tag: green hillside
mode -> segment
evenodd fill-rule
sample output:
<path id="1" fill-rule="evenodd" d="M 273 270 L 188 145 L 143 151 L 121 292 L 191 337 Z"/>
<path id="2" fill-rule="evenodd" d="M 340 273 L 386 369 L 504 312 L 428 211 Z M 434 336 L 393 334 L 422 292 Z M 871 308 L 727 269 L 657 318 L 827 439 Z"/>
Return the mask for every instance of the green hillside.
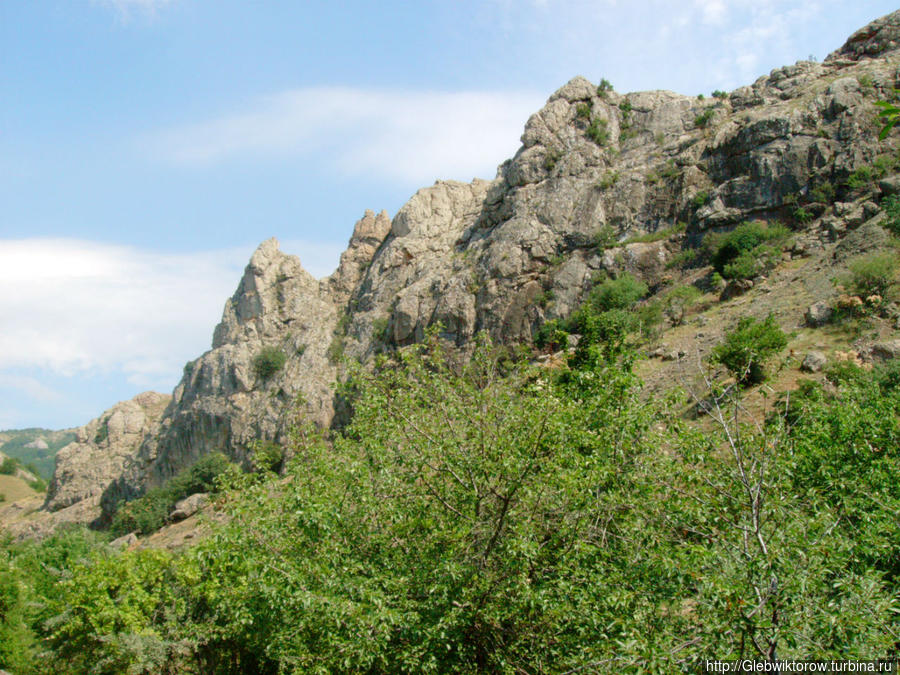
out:
<path id="1" fill-rule="evenodd" d="M 9 456 L 20 460 L 25 467 L 32 470 L 45 480 L 49 480 L 53 473 L 56 453 L 75 439 L 75 430 L 51 430 L 39 428 L 28 428 L 24 429 L 0 431 L 0 451 Z M 25 447 L 43 440 L 47 447 Z"/>

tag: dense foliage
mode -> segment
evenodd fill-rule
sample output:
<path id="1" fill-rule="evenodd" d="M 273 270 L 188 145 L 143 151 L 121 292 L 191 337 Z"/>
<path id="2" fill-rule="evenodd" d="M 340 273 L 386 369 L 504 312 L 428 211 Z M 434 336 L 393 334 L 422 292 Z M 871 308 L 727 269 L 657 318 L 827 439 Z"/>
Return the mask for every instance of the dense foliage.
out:
<path id="1" fill-rule="evenodd" d="M 683 397 L 643 403 L 627 345 L 615 349 L 587 337 L 567 367 L 543 370 L 481 339 L 466 366 L 448 357 L 435 337 L 353 376 L 345 394 L 353 400 L 354 419 L 341 435 L 328 440 L 299 422 L 290 439 L 284 471 L 228 472 L 219 501 L 229 520 L 190 550 L 114 552 L 92 535 L 70 531 L 39 544 L 6 544 L 0 556 L 0 666 L 22 673 L 456 673 L 691 672 L 708 658 L 874 658 L 896 654 L 899 627 L 897 583 L 900 566 L 896 515 L 900 510 L 900 393 L 896 369 L 842 371 L 828 388 L 810 382 L 754 420 L 744 415 L 740 399 L 717 390 L 691 392 L 703 415 L 691 420 L 677 404 Z M 640 292 L 597 292 L 592 322 L 637 300 Z"/>
<path id="2" fill-rule="evenodd" d="M 773 267 L 781 251 L 774 244 L 786 238 L 788 232 L 783 226 L 776 224 L 770 225 L 757 221 L 740 224 L 728 233 L 709 233 L 704 239 L 704 246 L 709 254 L 714 269 L 726 279 L 749 279 Z"/>
<path id="3" fill-rule="evenodd" d="M 192 494 L 199 493 L 212 492 L 216 490 L 216 478 L 232 465 L 222 453 L 213 453 L 202 458 L 188 468 L 177 474 L 161 486 L 149 489 L 142 497 L 122 505 L 114 515 L 110 529 L 113 536 L 119 536 L 132 532 L 143 534 L 154 532 L 164 525 L 176 502 Z"/>

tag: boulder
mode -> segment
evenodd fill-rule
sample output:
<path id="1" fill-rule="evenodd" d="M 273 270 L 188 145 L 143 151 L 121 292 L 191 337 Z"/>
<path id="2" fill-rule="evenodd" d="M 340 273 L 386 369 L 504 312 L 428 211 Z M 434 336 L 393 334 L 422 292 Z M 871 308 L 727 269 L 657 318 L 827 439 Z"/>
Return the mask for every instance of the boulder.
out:
<path id="1" fill-rule="evenodd" d="M 800 369 L 805 372 L 814 373 L 819 372 L 823 369 L 827 362 L 826 356 L 821 351 L 811 351 L 804 356 Z"/>
<path id="2" fill-rule="evenodd" d="M 112 540 L 109 544 L 110 547 L 116 549 L 128 549 L 137 544 L 139 540 L 136 532 L 132 532 Z"/>
<path id="3" fill-rule="evenodd" d="M 203 508 L 209 501 L 209 495 L 206 493 L 195 493 L 177 502 L 169 517 L 170 522 L 177 522 L 185 519 L 195 514 Z"/>
<path id="4" fill-rule="evenodd" d="M 804 315 L 805 320 L 807 324 L 812 327 L 820 327 L 828 323 L 832 315 L 832 309 L 827 303 L 820 301 L 809 306 Z"/>
<path id="5" fill-rule="evenodd" d="M 888 341 L 878 342 L 872 345 L 871 351 L 873 358 L 884 360 L 894 359 L 900 357 L 900 338 Z"/>

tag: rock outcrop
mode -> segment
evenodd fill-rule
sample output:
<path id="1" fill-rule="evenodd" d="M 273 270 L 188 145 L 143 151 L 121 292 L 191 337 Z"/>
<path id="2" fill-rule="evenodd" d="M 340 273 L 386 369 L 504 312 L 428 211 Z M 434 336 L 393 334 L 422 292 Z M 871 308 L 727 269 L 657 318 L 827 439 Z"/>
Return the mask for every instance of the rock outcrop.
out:
<path id="1" fill-rule="evenodd" d="M 777 70 L 721 98 L 703 99 L 662 91 L 622 94 L 603 90 L 579 76 L 564 85 L 527 121 L 518 153 L 500 166 L 495 180 L 440 181 L 417 192 L 393 219 L 369 212 L 358 222 L 336 273 L 319 282 L 304 271 L 298 258 L 281 253 L 275 240 L 265 241 L 254 254 L 215 331 L 211 350 L 188 365 L 161 420 L 141 427 L 138 448 L 108 457 L 109 447 L 90 443 L 94 428 L 60 461 L 46 508 L 61 509 L 105 482 L 102 502 L 107 515 L 119 500 L 135 497 L 212 450 L 223 450 L 239 461 L 247 460 L 249 444 L 256 439 L 284 440 L 292 408 L 323 427 L 332 422 L 336 407 L 333 384 L 340 375 L 342 357 L 359 360 L 421 340 L 427 327 L 440 323 L 443 337 L 465 353 L 475 333 L 484 330 L 503 343 L 526 342 L 544 321 L 570 315 L 598 275 L 632 272 L 654 289 L 668 283 L 667 265 L 710 231 L 723 230 L 749 219 L 789 221 L 795 228 L 794 256 L 809 256 L 857 229 L 878 232 L 877 180 L 865 189 L 846 187 L 853 172 L 895 152 L 895 141 L 880 143 L 873 101 L 887 97 L 898 84 L 900 11 L 855 32 L 844 46 L 821 63 L 803 61 Z M 265 348 L 284 354 L 284 365 L 270 373 L 256 365 Z M 884 160 L 881 180 L 885 191 L 895 190 L 897 163 Z M 818 310 L 807 319 L 812 325 L 824 320 Z M 71 455 L 87 458 L 76 471 Z"/>

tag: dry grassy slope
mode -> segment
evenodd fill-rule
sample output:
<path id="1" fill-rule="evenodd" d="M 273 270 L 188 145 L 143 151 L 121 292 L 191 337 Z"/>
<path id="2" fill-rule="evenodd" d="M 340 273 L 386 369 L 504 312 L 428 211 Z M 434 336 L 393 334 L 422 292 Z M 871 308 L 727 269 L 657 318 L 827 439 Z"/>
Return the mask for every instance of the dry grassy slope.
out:
<path id="1" fill-rule="evenodd" d="M 25 481 L 18 477 L 6 475 L 0 475 L 0 492 L 5 498 L 0 504 L 7 502 L 14 502 L 23 499 L 25 499 L 39 495 L 36 491 L 29 487 Z"/>

